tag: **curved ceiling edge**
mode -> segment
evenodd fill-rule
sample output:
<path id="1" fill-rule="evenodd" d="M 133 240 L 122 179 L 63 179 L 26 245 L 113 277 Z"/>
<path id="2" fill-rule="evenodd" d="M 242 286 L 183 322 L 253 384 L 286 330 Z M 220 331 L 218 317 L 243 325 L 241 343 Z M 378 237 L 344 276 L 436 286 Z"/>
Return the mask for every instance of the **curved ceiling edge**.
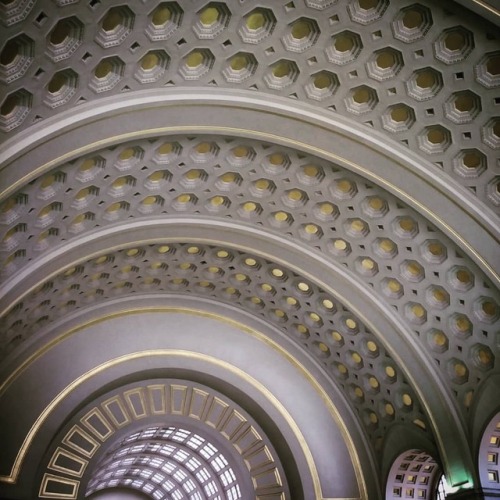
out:
<path id="1" fill-rule="evenodd" d="M 495 253 L 500 237 L 500 225 L 495 214 L 459 185 L 411 151 L 373 131 L 341 116 L 332 116 L 310 106 L 277 97 L 257 97 L 253 92 L 205 89 L 132 92 L 125 101 L 117 97 L 106 99 L 96 105 L 85 105 L 47 120 L 5 142 L 0 151 L 2 178 L 0 182 L 0 198 L 4 197 L 22 185 L 63 162 L 73 159 L 84 153 L 130 139 L 161 134 L 196 133 L 220 133 L 226 135 L 252 137 L 304 151 L 334 162 L 371 180 L 399 197 L 439 227 L 472 257 L 495 282 L 500 282 L 500 268 Z M 245 125 L 241 126 L 241 113 L 245 109 Z M 342 154 L 332 152 L 332 144 Z M 415 198 L 409 193 L 419 193 L 419 199 Z M 108 132 L 103 138 L 103 130 Z"/>
<path id="2" fill-rule="evenodd" d="M 82 254 L 89 258 L 112 249 L 140 243 L 186 241 L 222 245 L 236 249 L 250 250 L 256 254 L 296 271 L 339 299 L 365 323 L 403 369 L 411 384 L 423 403 L 436 434 L 450 482 L 459 484 L 470 477 L 473 467 L 466 435 L 466 425 L 441 375 L 432 359 L 412 339 L 412 333 L 397 314 L 373 292 L 361 283 L 340 265 L 336 265 L 299 244 L 259 229 L 223 221 L 202 220 L 187 218 L 162 219 L 127 223 L 125 231 L 122 225 L 94 232 L 63 247 L 36 267 L 28 266 L 29 273 L 20 273 L 18 283 L 22 284 L 21 288 L 26 291 L 35 288 L 42 280 L 54 275 L 64 267 L 76 264 L 80 260 Z M 6 294 L 7 299 L 13 300 L 12 294 Z M 307 270 L 302 268 L 305 261 L 308 265 Z"/>
<path id="3" fill-rule="evenodd" d="M 475 13 L 476 13 L 500 27 L 500 10 L 494 0 L 455 0 L 455 2 Z"/>

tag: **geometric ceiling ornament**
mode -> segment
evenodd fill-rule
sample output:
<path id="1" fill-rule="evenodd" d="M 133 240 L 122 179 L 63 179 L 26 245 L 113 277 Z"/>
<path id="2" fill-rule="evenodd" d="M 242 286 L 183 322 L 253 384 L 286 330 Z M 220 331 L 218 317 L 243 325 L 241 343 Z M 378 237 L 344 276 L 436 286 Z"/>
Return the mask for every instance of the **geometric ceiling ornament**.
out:
<path id="1" fill-rule="evenodd" d="M 94 229 L 138 218 L 190 214 L 254 223 L 292 238 L 350 269 L 355 277 L 376 290 L 394 308 L 414 333 L 416 339 L 438 364 L 454 387 L 455 395 L 465 408 L 469 405 L 472 385 L 489 374 L 492 364 L 467 363 L 467 376 L 458 378 L 446 367 L 457 350 L 468 352 L 476 342 L 489 346 L 494 361 L 494 328 L 499 302 L 497 295 L 472 262 L 467 262 L 459 250 L 418 214 L 372 184 L 327 162 L 284 148 L 233 138 L 175 136 L 147 140 L 97 152 L 76 162 L 72 162 L 32 183 L 22 194 L 29 200 L 24 216 L 14 217 L 2 238 L 8 255 L 3 277 L 14 276 L 33 260 L 49 254 L 59 241 L 71 241 Z M 54 295 L 65 297 L 63 311 L 72 309 L 83 295 L 90 302 L 90 289 L 84 292 L 82 277 L 88 276 L 96 297 L 110 297 L 109 285 L 130 291 L 129 270 L 115 277 L 107 266 L 117 267 L 111 257 L 96 257 L 95 271 L 87 271 L 82 262 L 63 271 L 59 278 L 37 285 L 38 292 L 11 306 L 11 312 L 2 319 L 10 335 L 3 338 L 4 355 L 54 315 Z M 79 173 L 99 157 L 102 166 L 91 179 L 83 183 Z M 148 278 L 142 286 L 154 290 L 165 282 L 164 269 Z M 134 262 L 142 258 L 142 250 L 129 248 L 130 270 L 140 269 Z M 482 335 L 471 335 L 473 318 L 480 318 Z M 447 349 L 439 351 L 435 348 L 442 337 Z M 26 246 L 29 240 L 39 242 L 30 252 Z M 180 279 L 178 290 L 186 289 L 188 280 Z M 45 201 L 42 191 L 48 189 L 54 193 Z M 487 301 L 486 313 L 480 301 Z"/>
<path id="2" fill-rule="evenodd" d="M 415 133 L 385 126 L 380 117 L 396 106 L 406 104 L 417 119 L 417 135 L 438 122 L 448 125 L 453 140 L 448 150 L 422 149 L 424 158 L 468 189 L 494 210 L 485 188 L 494 174 L 495 154 L 486 148 L 487 170 L 473 185 L 454 172 L 452 158 L 464 150 L 482 145 L 478 129 L 496 114 L 498 80 L 498 47 L 495 43 L 495 28 L 488 26 L 486 37 L 474 36 L 483 29 L 475 17 L 459 16 L 451 26 L 443 13 L 426 1 L 401 6 L 394 2 L 331 2 L 320 6 L 282 3 L 265 7 L 249 4 L 243 9 L 235 0 L 204 5 L 199 11 L 183 8 L 175 2 L 160 2 L 148 13 L 142 9 L 140 2 L 109 8 L 96 4 L 87 12 L 76 3 L 67 3 L 50 14 L 59 22 L 48 24 L 45 10 L 37 13 L 20 5 L 17 9 L 33 19 L 18 37 L 19 23 L 8 26 L 9 40 L 3 49 L 0 68 L 16 80 L 16 89 L 23 88 L 35 97 L 29 108 L 30 119 L 3 128 L 3 141 L 19 130 L 54 115 L 55 111 L 45 105 L 45 89 L 57 73 L 70 67 L 76 76 L 74 94 L 58 107 L 65 110 L 76 104 L 102 97 L 135 90 L 196 85 L 252 90 L 301 100 L 321 109 L 350 116 L 352 105 L 341 103 L 353 94 L 355 108 L 360 106 L 361 93 L 356 90 L 367 76 L 377 97 L 372 106 L 361 108 L 362 123 L 411 148 L 416 146 Z M 453 92 L 467 90 L 477 95 L 479 112 L 471 116 L 468 127 L 462 129 L 448 121 L 443 102 L 451 98 Z M 337 91 L 319 99 L 315 94 L 331 84 L 317 78 L 318 90 L 308 82 L 311 73 L 324 75 L 334 72 Z M 141 74 L 165 48 L 173 61 L 167 67 L 158 59 L 164 76 L 151 78 Z M 121 61 L 118 56 L 109 57 L 106 46 L 116 43 L 124 52 L 128 43 L 126 61 Z M 27 62 L 36 56 L 40 62 L 34 78 L 23 69 Z M 0 119 L 7 119 L 8 110 L 5 103 Z M 122 63 L 135 70 L 122 74 Z M 454 82 L 453 87 L 442 88 L 442 81 Z M 49 57 L 64 58 L 60 63 L 52 63 Z M 165 38 L 167 47 L 156 46 Z M 27 42 L 35 47 L 26 52 Z M 48 40 L 48 51 L 43 50 Z"/>
<path id="3" fill-rule="evenodd" d="M 204 297 L 227 303 L 265 319 L 287 335 L 289 339 L 308 351 L 346 393 L 353 406 L 361 417 L 366 417 L 364 424 L 373 444 L 380 449 L 383 435 L 394 421 L 404 422 L 428 433 L 429 427 L 425 413 L 405 376 L 404 371 L 362 321 L 334 298 L 309 281 L 279 265 L 254 255 L 219 247 L 185 243 L 138 246 L 104 254 L 65 270 L 58 276 L 39 287 L 53 297 L 37 309 L 30 311 L 25 300 L 23 310 L 37 328 L 22 329 L 14 325 L 10 330 L 11 349 L 25 341 L 37 341 L 37 330 L 61 317 L 93 305 L 99 301 L 146 293 L 179 295 Z M 19 332 L 24 330 L 23 339 L 19 339 Z"/>
<path id="4" fill-rule="evenodd" d="M 269 494 L 290 498 L 282 464 L 271 442 L 257 423 L 238 405 L 211 388 L 185 380 L 147 380 L 113 391 L 100 398 L 100 403 L 85 410 L 62 431 L 61 440 L 52 448 L 40 486 L 40 498 L 76 498 L 80 495 L 88 496 L 103 489 L 126 487 L 141 491 L 156 499 L 173 498 L 217 498 L 221 495 L 236 500 L 254 489 L 256 498 L 268 498 Z M 75 488 L 69 492 L 68 478 L 73 478 Z M 79 491 L 83 484 L 87 483 L 86 491 Z"/>
<path id="5" fill-rule="evenodd" d="M 498 11 L 486 1 L 467 10 L 460 1 L 441 6 L 428 0 L 207 1 L 193 7 L 178 1 L 85 2 L 15 0 L 0 6 L 3 37 L 0 46 L 0 347 L 0 433 L 5 444 L 0 461 L 0 497 L 78 498 L 131 488 L 153 497 L 290 496 L 345 498 L 422 495 L 433 499 L 445 487 L 466 494 L 495 484 L 494 442 L 485 443 L 500 408 L 484 400 L 498 389 L 500 307 L 498 249 L 500 243 L 498 153 L 500 147 Z M 207 424 L 211 406 L 228 404 L 242 426 L 229 433 L 230 418 Z M 124 425 L 116 419 L 118 405 L 130 417 Z M 159 415 L 162 397 L 171 409 Z"/>

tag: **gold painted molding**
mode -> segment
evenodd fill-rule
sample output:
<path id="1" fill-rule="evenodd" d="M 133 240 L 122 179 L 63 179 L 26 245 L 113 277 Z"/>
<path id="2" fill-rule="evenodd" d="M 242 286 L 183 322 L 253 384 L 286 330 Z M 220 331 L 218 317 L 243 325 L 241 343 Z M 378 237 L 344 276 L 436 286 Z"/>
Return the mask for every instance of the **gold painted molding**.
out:
<path id="1" fill-rule="evenodd" d="M 264 343 L 278 353 L 302 375 L 320 397 L 340 431 L 349 453 L 354 468 L 360 494 L 360 498 L 350 499 L 330 499 L 323 497 L 320 480 L 312 454 L 299 427 L 287 410 L 275 396 L 265 386 L 242 370 L 230 363 L 202 353 L 177 349 L 161 349 L 138 351 L 111 359 L 93 368 L 80 376 L 64 388 L 45 408 L 29 430 L 17 455 L 9 475 L 0 476 L 0 482 L 15 484 L 18 479 L 23 462 L 40 428 L 59 404 L 72 392 L 94 376 L 122 363 L 151 356 L 168 356 L 180 358 L 192 358 L 210 363 L 226 370 L 250 384 L 268 400 L 284 418 L 295 435 L 306 459 L 313 482 L 316 498 L 323 500 L 368 500 L 367 488 L 358 454 L 347 428 L 332 400 L 316 378 L 294 357 L 280 345 L 262 333 L 234 320 L 212 313 L 186 308 L 162 308 L 156 307 L 125 311 L 96 319 L 88 323 L 76 326 L 55 339 L 29 358 L 13 372 L 0 388 L 1 393 L 26 366 L 43 355 L 48 350 L 79 331 L 112 318 L 130 314 L 149 312 L 172 313 L 182 313 L 215 319 L 237 328 Z"/>
<path id="2" fill-rule="evenodd" d="M 330 151 L 291 138 L 276 134 L 249 129 L 222 126 L 187 125 L 171 127 L 160 127 L 121 134 L 94 142 L 73 150 L 39 166 L 0 193 L 0 200 L 46 171 L 79 155 L 85 154 L 118 142 L 124 142 L 141 137 L 149 137 L 162 134 L 200 133 L 245 135 L 277 144 L 283 144 L 289 147 L 297 148 L 349 167 L 355 172 L 373 180 L 378 185 L 395 193 L 403 200 L 417 207 L 419 211 L 431 220 L 436 222 L 446 229 L 455 239 L 464 248 L 488 271 L 496 282 L 500 285 L 500 275 L 475 248 L 441 218 L 439 214 L 431 210 L 408 193 L 399 188 L 387 179 L 376 174 L 368 168 L 358 164 Z M 488 227 L 482 225 L 480 220 L 471 214 L 469 214 L 490 236 L 495 237 Z M 415 174 L 421 180 L 430 186 L 434 185 L 431 180 Z M 361 138 L 355 137 L 350 139 L 366 146 Z M 377 151 L 381 155 L 389 158 L 388 153 Z M 398 164 L 406 170 L 408 169 L 398 160 Z M 318 128 L 326 129 L 325 125 L 318 125 Z M 389 160 L 394 161 L 393 156 Z"/>
<path id="3" fill-rule="evenodd" d="M 480 0 L 472 0 L 474 3 L 495 15 L 496 16 L 500 17 L 500 10 L 496 8 L 490 4 L 484 1 Z"/>

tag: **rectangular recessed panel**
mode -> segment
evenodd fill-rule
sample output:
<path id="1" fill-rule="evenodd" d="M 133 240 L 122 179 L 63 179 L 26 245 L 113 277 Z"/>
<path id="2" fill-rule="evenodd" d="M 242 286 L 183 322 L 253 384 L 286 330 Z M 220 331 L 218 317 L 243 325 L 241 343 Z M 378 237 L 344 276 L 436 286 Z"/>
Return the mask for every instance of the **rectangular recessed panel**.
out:
<path id="1" fill-rule="evenodd" d="M 232 443 L 240 453 L 240 454 L 244 455 L 252 448 L 262 441 L 261 437 L 258 433 L 253 427 L 249 427 L 237 440 Z"/>
<path id="2" fill-rule="evenodd" d="M 400 498 L 402 493 L 401 488 L 397 487 L 398 488 L 393 488 L 393 496 L 397 498 Z"/>
<path id="3" fill-rule="evenodd" d="M 124 392 L 124 395 L 128 403 L 130 410 L 136 419 L 143 418 L 147 416 L 147 407 L 144 394 L 142 388 L 140 388 Z"/>
<path id="4" fill-rule="evenodd" d="M 256 500 L 286 500 L 285 494 L 281 492 L 277 491 L 272 491 L 277 489 L 275 488 L 272 489 L 260 490 L 257 496 L 256 495 Z"/>
<path id="5" fill-rule="evenodd" d="M 68 479 L 49 474 L 45 474 L 42 481 L 39 494 L 40 498 L 50 498 L 73 499 L 77 498 L 78 489 L 80 481 Z"/>
<path id="6" fill-rule="evenodd" d="M 223 428 L 220 433 L 228 439 L 232 440 L 236 434 L 246 422 L 246 420 L 237 410 L 233 410 L 228 418 L 224 424 Z"/>
<path id="7" fill-rule="evenodd" d="M 187 394 L 187 387 L 179 385 L 172 384 L 170 389 L 170 410 L 172 414 L 184 415 L 185 411 L 185 407 Z"/>
<path id="8" fill-rule="evenodd" d="M 75 425 L 66 435 L 62 442 L 67 445 L 67 446 L 79 452 L 83 455 L 87 457 L 92 457 L 95 452 L 99 447 L 99 443 L 95 440 L 80 427 Z"/>
<path id="9" fill-rule="evenodd" d="M 267 467 L 269 464 L 273 463 L 273 459 L 270 450 L 265 445 L 258 449 L 254 452 L 244 457 L 245 462 L 247 467 L 252 474 L 256 471 L 261 468 Z"/>
<path id="10" fill-rule="evenodd" d="M 214 428 L 218 428 L 220 425 L 225 415 L 227 409 L 229 405 L 223 401 L 216 397 L 212 401 L 210 408 L 206 417 L 205 422 L 209 425 Z"/>
<path id="11" fill-rule="evenodd" d="M 191 394 L 191 398 L 189 410 L 189 416 L 196 419 L 201 420 L 202 416 L 206 409 L 209 398 L 209 393 L 205 391 L 198 389 L 194 388 Z"/>
<path id="12" fill-rule="evenodd" d="M 488 481 L 494 483 L 498 483 L 499 481 L 499 479 L 498 472 L 493 470 L 488 470 Z"/>
<path id="13" fill-rule="evenodd" d="M 117 427 L 121 427 L 132 421 L 127 413 L 123 403 L 120 398 L 117 396 L 102 403 L 102 405 L 108 415 Z"/>
<path id="14" fill-rule="evenodd" d="M 53 455 L 48 467 L 50 469 L 65 473 L 72 476 L 81 477 L 88 463 L 88 461 L 62 448 L 57 448 Z"/>
<path id="15" fill-rule="evenodd" d="M 114 431 L 111 425 L 104 416 L 99 409 L 95 408 L 89 412 L 81 419 L 82 423 L 102 441 L 108 438 Z"/>
<path id="16" fill-rule="evenodd" d="M 152 385 L 147 387 L 149 396 L 150 408 L 152 415 L 164 415 L 166 412 L 166 408 L 165 385 Z"/>
<path id="17" fill-rule="evenodd" d="M 280 477 L 276 467 L 269 470 L 256 475 L 252 475 L 252 481 L 256 490 L 263 490 L 272 488 L 276 488 L 282 486 Z M 261 491 L 258 492 L 261 493 Z"/>

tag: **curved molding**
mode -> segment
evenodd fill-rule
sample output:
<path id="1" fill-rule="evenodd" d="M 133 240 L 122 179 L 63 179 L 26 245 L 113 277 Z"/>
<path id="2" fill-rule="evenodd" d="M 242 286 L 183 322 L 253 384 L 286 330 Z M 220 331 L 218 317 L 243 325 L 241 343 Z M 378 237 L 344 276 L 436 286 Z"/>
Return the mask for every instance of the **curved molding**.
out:
<path id="1" fill-rule="evenodd" d="M 26 183 L 60 164 L 101 148 L 134 139 L 161 135 L 205 133 L 248 137 L 287 146 L 319 156 L 367 178 L 391 192 L 417 210 L 463 248 L 493 280 L 500 282 L 500 266 L 495 254 L 500 238 L 500 223 L 494 213 L 463 188 L 418 155 L 372 130 L 344 117 L 333 115 L 305 104 L 278 97 L 257 95 L 249 91 L 192 88 L 184 89 L 138 91 L 127 95 L 126 101 L 117 96 L 61 113 L 57 116 L 18 134 L 0 147 L 0 199 L 9 195 Z M 418 193 L 417 199 L 412 193 Z"/>
<path id="2" fill-rule="evenodd" d="M 16 482 L 20 472 L 23 461 L 32 443 L 41 427 L 55 409 L 59 405 L 80 385 L 102 372 L 110 368 L 132 360 L 158 357 L 191 358 L 201 362 L 210 363 L 220 366 L 238 378 L 243 378 L 266 397 L 269 401 L 281 414 L 290 426 L 301 445 L 309 467 L 309 471 L 313 479 L 315 492 L 318 498 L 322 498 L 320 482 L 311 452 L 299 428 L 287 410 L 273 394 L 258 381 L 235 366 L 212 357 L 197 352 L 172 349 L 153 349 L 133 352 L 107 361 L 86 372 L 66 386 L 49 404 L 40 415 L 27 436 L 22 449 L 13 466 L 13 473 L 8 477 L 0 476 L 0 481 L 7 482 Z M 333 402 L 329 402 L 333 407 Z M 366 494 L 362 497 L 367 498 Z"/>
<path id="3" fill-rule="evenodd" d="M 137 333 L 137 327 L 144 324 L 141 314 L 123 316 L 123 311 L 111 318 L 109 313 L 93 321 L 86 317 L 83 324 L 68 330 L 68 324 L 58 327 L 64 332 L 57 341 L 41 355 L 53 360 L 55 349 L 65 353 L 69 343 L 71 352 L 79 345 L 84 350 L 83 344 L 90 334 L 103 340 L 111 331 L 128 338 L 130 342 L 114 344 L 116 348 L 110 356 L 102 351 L 75 364 L 71 381 L 58 381 L 53 377 L 56 384 L 46 395 L 47 401 L 43 403 L 38 418 L 33 422 L 9 477 L 0 478 L 5 482 L 14 483 L 19 476 L 22 462 L 27 456 L 29 448 L 44 424 L 69 397 L 88 384 L 87 390 L 95 391 L 96 383 L 100 386 L 104 381 L 98 377 L 105 375 L 108 370 L 115 375 L 118 368 L 128 374 L 134 372 L 127 365 L 144 368 L 143 361 L 147 359 L 147 367 L 152 370 L 179 367 L 196 370 L 216 377 L 216 370 L 232 373 L 239 382 L 238 387 L 250 395 L 250 387 L 288 425 L 296 440 L 296 445 L 301 449 L 314 485 L 315 498 L 323 498 L 325 473 L 329 468 L 328 464 L 318 464 L 313 448 L 328 446 L 334 436 L 332 430 L 322 429 L 330 439 L 318 439 L 311 436 L 325 426 L 325 418 L 337 428 L 336 435 L 342 436 L 346 449 L 341 453 L 350 453 L 362 498 L 368 498 L 368 493 L 374 485 L 369 478 L 376 479 L 372 461 L 368 458 L 372 470 L 361 473 L 361 461 L 367 466 L 366 448 L 354 445 L 351 435 L 346 433 L 346 426 L 352 420 L 347 413 L 347 424 L 341 415 L 331 394 L 325 390 L 320 376 L 301 362 L 302 353 L 297 359 L 292 351 L 280 346 L 259 330 L 254 329 L 257 323 L 255 319 L 248 325 L 191 309 L 169 308 L 156 306 L 155 310 L 147 309 L 153 298 L 149 296 L 142 303 L 135 298 L 135 307 L 145 306 L 135 312 L 148 315 L 151 333 L 139 343 L 129 335 Z M 218 346 L 202 346 L 199 341 L 200 319 L 207 328 L 207 323 L 219 324 L 213 334 L 219 339 L 235 337 L 236 329 L 253 345 L 258 345 L 262 356 L 266 351 L 270 370 L 279 363 L 287 365 L 287 373 L 297 372 L 299 382 L 295 391 L 287 395 L 277 393 L 278 381 L 264 386 L 265 377 L 249 360 L 239 367 L 226 351 L 214 358 L 213 352 Z M 312 399 L 324 409 L 313 414 L 318 423 L 308 430 L 311 416 L 298 405 L 298 395 L 303 394 L 306 387 L 310 403 Z M 173 331 L 180 329 L 187 335 L 164 335 L 165 321 L 159 316 L 157 322 L 152 316 L 167 313 L 188 317 L 169 323 Z M 38 357 L 36 371 L 47 371 L 43 361 Z M 355 440 L 363 439 L 360 432 L 355 432 Z M 294 401 L 295 408 L 291 408 L 290 401 Z M 341 400 L 340 407 L 345 408 Z"/>
<path id="4" fill-rule="evenodd" d="M 493 0 L 455 0 L 456 3 L 458 3 L 474 12 L 498 26 L 500 26 L 500 10 L 497 3 Z"/>
<path id="5" fill-rule="evenodd" d="M 75 265 L 84 258 L 88 259 L 111 250 L 137 244 L 185 241 L 227 246 L 236 249 L 248 251 L 289 268 L 313 282 L 335 297 L 344 304 L 362 320 L 385 347 L 404 372 L 420 399 L 432 424 L 450 482 L 459 484 L 473 476 L 474 468 L 467 439 L 467 429 L 460 412 L 433 360 L 428 355 L 413 339 L 413 334 L 398 315 L 370 289 L 363 284 L 341 265 L 332 262 L 300 244 L 264 230 L 244 225 L 201 218 L 182 217 L 166 219 L 160 218 L 118 225 L 88 234 L 71 242 L 32 264 L 8 283 L 1 309 L 8 309 L 14 300 L 19 300 L 18 289 L 26 293 L 67 266 Z M 307 261 L 307 270 L 303 267 Z"/>
<path id="6" fill-rule="evenodd" d="M 103 477 L 115 468 L 116 452 L 121 448 L 134 446 L 133 441 L 123 442 L 133 434 L 153 428 L 159 429 L 169 427 L 185 429 L 191 434 L 198 434 L 204 442 L 212 444 L 226 460 L 235 477 L 233 485 L 238 485 L 243 492 L 252 492 L 256 499 L 265 500 L 269 494 L 276 490 L 286 499 L 290 499 L 290 489 L 280 456 L 263 428 L 237 402 L 221 393 L 211 386 L 180 378 L 166 379 L 146 379 L 129 384 L 120 385 L 94 399 L 68 421 L 55 439 L 40 470 L 44 471 L 39 493 L 41 498 L 46 476 L 51 475 L 63 483 L 65 473 L 72 475 L 79 483 L 79 490 L 86 484 L 86 493 L 99 490 L 108 479 Z M 152 444 L 159 441 L 176 445 L 203 463 L 212 480 L 216 483 L 218 494 L 228 491 L 219 471 L 214 471 L 206 457 L 196 449 L 165 436 L 156 438 L 142 436 L 138 442 Z M 90 432 L 92 451 L 91 456 L 79 447 L 78 436 Z M 60 460 L 67 452 L 75 456 L 79 466 L 66 470 Z M 202 485 L 194 474 L 190 476 L 197 487 L 198 495 L 203 495 Z M 158 458 L 173 459 L 182 467 L 186 462 L 159 453 Z M 183 483 L 175 478 L 175 469 L 167 474 L 180 488 Z M 126 460 L 130 453 L 137 457 L 141 452 L 130 450 L 118 460 Z M 165 486 L 166 477 L 160 485 L 148 478 L 148 484 L 157 487 Z M 168 472 L 157 464 L 150 464 L 159 472 Z M 129 474 L 134 466 L 123 464 Z M 138 467 L 144 469 L 150 468 L 142 463 Z M 268 481 L 261 481 L 263 471 Z M 300 475 L 294 467 L 294 476 Z M 296 462 L 290 454 L 288 460 Z M 252 440 L 244 441 L 251 434 Z M 189 474 L 194 471 L 183 469 Z M 296 488 L 301 490 L 300 481 Z"/>

